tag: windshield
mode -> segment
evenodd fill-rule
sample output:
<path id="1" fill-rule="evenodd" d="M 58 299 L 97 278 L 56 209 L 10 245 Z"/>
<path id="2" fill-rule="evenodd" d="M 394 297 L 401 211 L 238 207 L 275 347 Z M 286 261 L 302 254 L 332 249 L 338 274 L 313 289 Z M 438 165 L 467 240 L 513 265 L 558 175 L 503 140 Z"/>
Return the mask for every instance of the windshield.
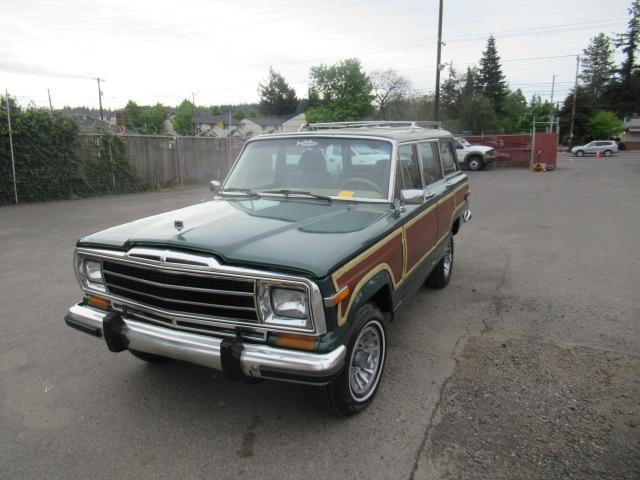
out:
<path id="1" fill-rule="evenodd" d="M 390 165 L 392 146 L 390 142 L 374 140 L 308 137 L 290 137 L 254 141 L 249 143 L 238 160 L 223 188 L 223 193 L 235 190 L 270 193 L 280 190 L 303 191 L 314 195 L 358 199 L 388 199 Z"/>
<path id="2" fill-rule="evenodd" d="M 470 147 L 471 145 L 466 139 L 458 137 L 456 137 L 456 140 L 460 143 L 465 147 Z"/>

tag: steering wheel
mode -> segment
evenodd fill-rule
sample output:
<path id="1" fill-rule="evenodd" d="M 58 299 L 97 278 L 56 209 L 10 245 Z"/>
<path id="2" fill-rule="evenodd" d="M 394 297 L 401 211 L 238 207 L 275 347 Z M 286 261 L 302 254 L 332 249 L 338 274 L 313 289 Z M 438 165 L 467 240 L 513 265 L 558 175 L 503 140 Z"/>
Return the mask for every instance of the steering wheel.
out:
<path id="1" fill-rule="evenodd" d="M 345 188 L 348 184 L 355 183 L 359 183 L 364 184 L 370 187 L 375 191 L 381 194 L 385 194 L 383 192 L 378 185 L 374 183 L 374 182 L 364 178 L 354 177 L 356 178 L 351 178 L 342 183 L 341 188 L 341 189 L 345 189 Z"/>

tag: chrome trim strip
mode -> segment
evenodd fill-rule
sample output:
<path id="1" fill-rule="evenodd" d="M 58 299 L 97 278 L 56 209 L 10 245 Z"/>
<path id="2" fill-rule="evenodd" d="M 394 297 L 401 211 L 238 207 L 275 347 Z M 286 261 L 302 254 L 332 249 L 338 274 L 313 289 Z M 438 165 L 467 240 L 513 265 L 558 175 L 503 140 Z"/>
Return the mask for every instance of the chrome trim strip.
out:
<path id="1" fill-rule="evenodd" d="M 245 292 L 228 290 L 210 289 L 195 287 L 188 287 L 180 285 L 168 284 L 156 282 L 114 272 L 103 268 L 103 273 L 138 282 L 160 287 L 174 289 L 178 290 L 193 291 L 205 293 L 210 293 L 223 295 L 242 296 L 247 296 L 251 297 L 254 296 L 254 292 Z"/>
<path id="2" fill-rule="evenodd" d="M 129 349 L 167 357 L 221 370 L 221 338 L 180 331 L 123 318 L 126 327 L 124 333 L 127 339 Z M 292 350 L 257 344 L 245 343 L 240 360 L 242 370 L 245 375 L 260 378 L 270 378 L 261 373 L 261 368 L 267 368 L 301 374 L 315 374 L 334 371 L 344 364 L 347 348 L 343 345 L 328 353 L 318 353 Z M 102 329 L 102 320 L 105 313 L 84 305 L 77 304 L 71 307 L 68 312 L 68 316 L 89 327 Z M 279 377 L 277 380 L 288 381 Z"/>
<path id="3" fill-rule="evenodd" d="M 121 263 L 147 267 L 154 267 L 170 273 L 187 273 L 197 275 L 223 277 L 250 281 L 263 280 L 275 283 L 292 284 L 307 291 L 310 303 L 311 321 L 315 328 L 314 330 L 294 328 L 290 327 L 286 328 L 271 326 L 264 326 L 264 330 L 299 332 L 316 335 L 321 335 L 327 332 L 322 295 L 317 284 L 308 278 L 253 269 L 223 265 L 214 260 L 217 266 L 209 270 L 205 270 L 189 265 L 162 264 L 156 261 L 128 257 L 127 252 L 101 249 L 95 249 L 83 247 L 77 247 L 74 252 L 75 256 L 81 255 L 99 259 L 109 259 L 116 260 Z M 159 309 L 108 293 L 92 289 L 83 284 L 80 277 L 79 282 L 84 292 L 99 295 L 121 304 L 128 305 L 173 319 L 179 318 L 183 319 L 196 318 L 246 326 L 264 325 L 255 323 L 246 323 L 233 319 L 228 319 L 195 315 L 185 315 Z M 77 261 L 74 261 L 74 270 L 77 270 Z M 164 251 L 166 249 L 155 249 L 155 252 Z M 202 255 L 204 259 L 212 256 Z M 141 251 L 136 247 L 133 252 Z M 144 249 L 148 251 L 154 249 Z"/>

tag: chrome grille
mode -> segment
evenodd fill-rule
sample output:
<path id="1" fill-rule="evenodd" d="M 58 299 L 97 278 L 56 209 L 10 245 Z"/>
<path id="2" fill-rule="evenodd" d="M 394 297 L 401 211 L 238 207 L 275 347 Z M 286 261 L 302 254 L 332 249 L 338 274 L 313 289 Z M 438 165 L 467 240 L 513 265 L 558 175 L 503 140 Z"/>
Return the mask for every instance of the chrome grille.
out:
<path id="1" fill-rule="evenodd" d="M 187 272 L 164 271 L 157 268 L 126 264 L 108 260 L 103 260 L 103 274 L 106 287 L 111 294 L 126 299 L 172 313 L 202 316 L 246 322 L 258 322 L 258 317 L 254 301 L 255 291 L 255 281 Z"/>

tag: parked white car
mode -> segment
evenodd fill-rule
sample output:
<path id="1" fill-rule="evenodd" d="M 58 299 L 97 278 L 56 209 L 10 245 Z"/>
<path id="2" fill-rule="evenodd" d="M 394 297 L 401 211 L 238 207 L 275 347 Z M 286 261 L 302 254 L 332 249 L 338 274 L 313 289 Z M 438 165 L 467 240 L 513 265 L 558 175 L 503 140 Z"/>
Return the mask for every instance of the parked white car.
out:
<path id="1" fill-rule="evenodd" d="M 465 139 L 461 137 L 455 137 L 455 143 L 457 154 L 459 164 L 470 170 L 475 171 L 485 168 L 489 164 L 495 162 L 495 150 L 491 147 L 471 144 Z"/>
<path id="2" fill-rule="evenodd" d="M 576 146 L 571 149 L 571 153 L 579 157 L 581 157 L 587 154 L 595 154 L 599 152 L 605 156 L 610 156 L 614 153 L 617 153 L 619 149 L 617 143 L 612 140 L 593 141 L 585 145 L 580 146 Z"/>

